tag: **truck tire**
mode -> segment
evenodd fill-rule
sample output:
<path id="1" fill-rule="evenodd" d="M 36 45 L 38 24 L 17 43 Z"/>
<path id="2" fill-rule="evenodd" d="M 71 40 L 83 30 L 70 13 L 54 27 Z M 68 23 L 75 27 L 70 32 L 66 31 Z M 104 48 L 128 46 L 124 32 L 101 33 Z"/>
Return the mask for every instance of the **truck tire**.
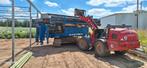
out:
<path id="1" fill-rule="evenodd" d="M 127 52 L 125 51 L 115 51 L 115 54 L 118 55 L 123 55 Z"/>
<path id="2" fill-rule="evenodd" d="M 78 38 L 77 42 L 78 44 L 79 49 L 85 51 L 89 49 L 88 43 L 87 42 L 85 38 Z"/>
<path id="3" fill-rule="evenodd" d="M 54 47 L 60 47 L 62 43 L 61 41 L 63 40 L 59 38 L 55 38 L 53 44 Z"/>
<path id="4" fill-rule="evenodd" d="M 109 55 L 110 53 L 110 52 L 106 44 L 106 42 L 99 40 L 97 42 L 96 40 L 95 47 L 95 56 L 97 56 L 104 57 Z"/>

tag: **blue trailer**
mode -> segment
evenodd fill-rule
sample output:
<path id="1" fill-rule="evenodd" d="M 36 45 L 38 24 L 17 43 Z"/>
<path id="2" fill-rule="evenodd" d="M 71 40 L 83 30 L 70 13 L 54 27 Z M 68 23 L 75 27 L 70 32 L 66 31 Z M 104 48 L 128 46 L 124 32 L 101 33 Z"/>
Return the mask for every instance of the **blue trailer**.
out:
<path id="1" fill-rule="evenodd" d="M 85 44 L 85 47 L 81 47 L 82 50 L 85 50 L 89 48 L 89 46 L 88 41 L 90 44 L 89 29 L 89 28 L 86 22 L 79 20 L 79 17 L 69 16 L 62 15 L 48 14 L 42 14 L 42 21 L 41 21 L 36 24 L 40 26 L 36 26 L 36 40 L 38 39 L 40 42 L 42 46 L 43 44 L 43 42 L 45 39 L 46 38 L 48 42 L 48 38 L 55 38 L 54 44 L 55 46 L 59 46 L 63 43 L 75 43 L 79 44 L 77 45 L 82 44 L 80 45 Z M 77 43 L 80 41 L 82 43 Z"/>
<path id="2" fill-rule="evenodd" d="M 39 40 L 42 46 L 43 44 L 43 42 L 45 38 L 55 38 L 54 45 L 60 46 L 63 43 L 76 43 L 79 47 L 82 50 L 86 50 L 90 49 L 94 47 L 94 45 L 96 38 L 100 36 L 101 34 L 101 32 L 99 32 L 95 34 L 95 33 L 98 29 L 98 26 L 100 26 L 100 21 L 98 19 L 94 19 L 90 16 L 85 16 L 85 10 L 83 10 L 75 9 L 75 13 L 74 13 L 75 14 L 74 16 L 70 16 L 54 14 L 43 14 L 42 13 L 41 18 L 43 21 L 42 20 L 39 24 L 38 22 L 39 26 L 38 28 L 37 26 L 36 35 L 36 39 L 40 39 Z M 91 32 L 89 32 L 89 29 L 91 29 Z"/>

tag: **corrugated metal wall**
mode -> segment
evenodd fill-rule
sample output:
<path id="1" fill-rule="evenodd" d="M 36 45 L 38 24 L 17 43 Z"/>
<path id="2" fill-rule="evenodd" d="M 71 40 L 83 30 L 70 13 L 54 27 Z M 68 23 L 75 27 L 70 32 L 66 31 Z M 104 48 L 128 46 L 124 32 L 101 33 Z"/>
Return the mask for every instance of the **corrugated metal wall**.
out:
<path id="1" fill-rule="evenodd" d="M 139 29 L 147 29 L 147 13 L 142 13 L 140 14 L 139 15 Z"/>
<path id="2" fill-rule="evenodd" d="M 116 23 L 115 19 L 116 20 L 115 16 L 107 16 L 109 17 L 102 18 L 100 19 L 101 23 L 101 24 L 100 28 L 104 28 L 108 25 L 107 24 L 115 25 L 116 24 L 115 21 Z"/>
<path id="3" fill-rule="evenodd" d="M 133 28 L 137 28 L 137 16 L 135 16 L 135 13 L 119 13 L 121 14 L 117 13 L 119 14 L 115 14 L 108 16 L 104 17 L 100 19 L 102 26 L 101 25 L 102 28 L 106 26 L 108 24 L 112 24 L 119 25 L 124 24 L 128 25 L 132 25 Z M 139 24 L 139 29 L 147 29 L 147 13 L 140 13 L 139 16 L 139 23 L 138 26 Z"/>
<path id="4" fill-rule="evenodd" d="M 133 28 L 136 28 L 137 20 L 137 16 L 136 18 L 135 14 L 128 13 L 130 14 L 125 13 L 127 14 L 117 14 L 116 17 L 116 25 L 126 24 L 127 25 L 132 25 Z"/>

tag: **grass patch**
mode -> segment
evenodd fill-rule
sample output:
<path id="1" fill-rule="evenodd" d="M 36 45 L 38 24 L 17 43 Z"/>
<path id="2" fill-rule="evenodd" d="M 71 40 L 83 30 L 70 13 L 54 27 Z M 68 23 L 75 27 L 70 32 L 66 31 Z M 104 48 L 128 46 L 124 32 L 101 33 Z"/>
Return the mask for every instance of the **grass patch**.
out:
<path id="1" fill-rule="evenodd" d="M 147 46 L 147 31 L 139 30 L 138 33 L 139 39 L 142 46 Z"/>
<path id="2" fill-rule="evenodd" d="M 145 52 L 147 53 L 147 30 L 138 30 L 137 33 L 138 31 L 138 35 L 139 37 L 140 43 Z"/>

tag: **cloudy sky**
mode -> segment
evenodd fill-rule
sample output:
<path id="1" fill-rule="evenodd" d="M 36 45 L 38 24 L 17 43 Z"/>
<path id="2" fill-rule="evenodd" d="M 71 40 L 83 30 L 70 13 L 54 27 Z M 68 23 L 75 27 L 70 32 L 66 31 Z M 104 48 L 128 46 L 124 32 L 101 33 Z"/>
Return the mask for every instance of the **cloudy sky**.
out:
<path id="1" fill-rule="evenodd" d="M 92 15 L 97 18 L 98 18 L 112 14 L 117 13 L 121 13 L 134 12 L 132 11 L 136 10 L 136 0 L 31 0 L 41 12 L 46 13 L 62 14 L 67 15 L 73 15 L 74 8 L 76 8 L 83 9 L 87 11 L 87 15 Z M 17 6 L 21 6 L 28 7 L 28 4 L 26 0 L 14 0 L 16 1 L 15 4 Z M 7 6 L 11 5 L 11 0 L 0 0 L 0 6 Z M 141 7 L 145 10 L 147 10 L 147 0 L 140 0 L 140 2 L 142 2 L 143 7 Z M 18 7 L 16 7 L 16 10 L 24 11 L 26 10 Z M 2 8 L 5 9 L 9 9 L 7 8 Z"/>

